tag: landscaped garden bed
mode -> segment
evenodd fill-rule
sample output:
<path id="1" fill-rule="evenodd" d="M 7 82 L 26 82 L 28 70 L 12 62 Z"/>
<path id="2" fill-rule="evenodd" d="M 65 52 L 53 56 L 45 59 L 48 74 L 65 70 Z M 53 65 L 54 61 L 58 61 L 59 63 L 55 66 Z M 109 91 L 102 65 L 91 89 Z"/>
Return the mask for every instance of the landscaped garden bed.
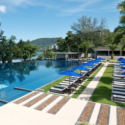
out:
<path id="1" fill-rule="evenodd" d="M 51 97 L 41 104 L 37 107 L 35 109 L 42 111 L 40 110 L 42 110 L 52 102 L 59 96 L 53 96 Z"/>
<path id="2" fill-rule="evenodd" d="M 27 107 L 29 107 L 36 103 L 48 95 L 48 94 L 45 93 L 37 97 L 24 105 Z"/>
<path id="3" fill-rule="evenodd" d="M 103 125 L 107 125 L 108 124 L 109 110 L 109 106 L 105 105 L 102 105 L 99 116 L 98 123 L 98 124 Z"/>
<path id="4" fill-rule="evenodd" d="M 125 125 L 125 109 L 121 108 L 118 108 L 118 125 Z"/>
<path id="5" fill-rule="evenodd" d="M 48 113 L 55 114 L 59 111 L 62 107 L 69 99 L 70 98 L 64 98 L 56 104 L 52 109 L 50 109 Z"/>
<path id="6" fill-rule="evenodd" d="M 81 122 L 87 122 L 89 119 L 92 112 L 93 108 L 95 104 L 93 102 L 89 102 L 84 111 L 81 115 L 80 119 L 78 120 Z"/>
<path id="7" fill-rule="evenodd" d="M 28 99 L 34 96 L 40 92 L 34 92 L 30 94 L 14 102 L 17 104 L 19 104 Z"/>

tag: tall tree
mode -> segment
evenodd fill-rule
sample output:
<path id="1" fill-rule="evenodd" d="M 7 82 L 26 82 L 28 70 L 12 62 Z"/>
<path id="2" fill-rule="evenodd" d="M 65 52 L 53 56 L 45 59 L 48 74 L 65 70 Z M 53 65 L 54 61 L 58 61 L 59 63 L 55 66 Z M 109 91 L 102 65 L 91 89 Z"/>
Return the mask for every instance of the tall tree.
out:
<path id="1" fill-rule="evenodd" d="M 92 19 L 91 17 L 83 16 L 80 18 L 79 18 L 77 23 L 74 23 L 71 27 L 76 34 L 80 34 L 83 40 L 84 39 L 85 41 L 89 41 L 88 40 L 94 43 L 94 44 L 96 47 L 99 43 L 100 45 L 101 33 L 105 28 L 106 26 L 106 21 L 105 19 L 101 19 L 100 24 L 97 18 Z"/>
<path id="2" fill-rule="evenodd" d="M 117 44 L 109 44 L 109 48 L 110 48 L 112 52 L 111 57 L 111 59 L 114 59 L 114 50 L 118 47 Z"/>
<path id="3" fill-rule="evenodd" d="M 69 52 L 71 48 L 72 43 L 73 45 L 74 39 L 74 33 L 73 35 L 72 31 L 69 31 L 65 34 L 67 34 L 67 37 L 65 39 L 65 43 L 67 47 L 67 51 Z"/>
<path id="4" fill-rule="evenodd" d="M 23 55 L 24 45 L 24 41 L 22 39 L 18 42 L 17 46 L 18 44 L 18 46 L 21 50 L 21 57 L 23 60 Z"/>
<path id="5" fill-rule="evenodd" d="M 119 2 L 117 7 L 121 14 L 124 14 L 125 12 L 125 0 L 121 1 L 120 4 Z"/>
<path id="6" fill-rule="evenodd" d="M 81 47 L 84 53 L 84 58 L 88 58 L 88 51 L 90 47 L 90 42 L 88 41 L 83 41 L 80 45 L 80 49 Z"/>
<path id="7" fill-rule="evenodd" d="M 12 63 L 12 55 L 13 57 L 12 49 L 15 43 L 16 37 L 15 36 L 11 36 L 8 40 L 8 46 L 9 44 L 10 53 L 9 51 L 10 54 L 8 62 L 11 63 Z"/>
<path id="8" fill-rule="evenodd" d="M 117 47 L 118 49 L 118 46 L 115 42 L 115 38 L 116 34 L 115 33 L 111 33 L 107 38 L 106 41 L 107 39 L 108 45 L 109 47 L 112 52 L 111 57 L 111 59 L 114 59 L 114 51 Z"/>
<path id="9" fill-rule="evenodd" d="M 1 38 L 0 47 L 0 58 L 2 61 L 2 63 L 6 63 L 4 62 L 7 61 L 9 58 L 9 50 L 6 36 L 2 36 Z"/>

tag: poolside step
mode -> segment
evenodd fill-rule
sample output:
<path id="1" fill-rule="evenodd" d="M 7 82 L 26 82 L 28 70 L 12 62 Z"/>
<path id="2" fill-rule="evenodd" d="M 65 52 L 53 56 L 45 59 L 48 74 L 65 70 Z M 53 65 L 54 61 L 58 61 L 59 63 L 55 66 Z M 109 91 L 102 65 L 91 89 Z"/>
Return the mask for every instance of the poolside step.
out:
<path id="1" fill-rule="evenodd" d="M 32 92 L 33 90 L 26 89 L 24 88 L 14 87 L 14 89 L 25 91 Z"/>
<path id="2" fill-rule="evenodd" d="M 2 100 L 0 98 L 0 102 L 6 103 L 10 103 L 8 101 Z"/>

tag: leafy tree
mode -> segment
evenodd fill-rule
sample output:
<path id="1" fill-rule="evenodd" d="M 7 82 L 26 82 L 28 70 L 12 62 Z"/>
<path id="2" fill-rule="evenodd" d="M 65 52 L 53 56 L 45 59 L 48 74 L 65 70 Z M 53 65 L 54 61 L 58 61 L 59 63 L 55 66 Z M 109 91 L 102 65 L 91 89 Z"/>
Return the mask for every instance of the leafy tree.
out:
<path id="1" fill-rule="evenodd" d="M 53 58 L 54 54 L 53 56 L 53 51 L 49 46 L 46 50 L 45 49 L 43 53 L 45 58 L 50 58 L 48 59 Z"/>
<path id="2" fill-rule="evenodd" d="M 88 40 L 94 43 L 93 44 L 93 45 L 98 46 L 100 43 L 101 36 L 101 32 L 103 31 L 106 26 L 106 21 L 105 19 L 101 19 L 100 24 L 99 23 L 98 19 L 96 18 L 92 19 L 91 17 L 83 16 L 82 17 L 78 19 L 78 23 L 74 23 L 71 27 L 75 33 L 80 35 L 81 36 L 83 40 Z"/>
<path id="3" fill-rule="evenodd" d="M 72 31 L 69 31 L 65 34 L 67 34 L 67 37 L 65 39 L 65 43 L 67 47 L 67 51 L 69 52 L 72 44 L 73 44 L 74 40 L 74 33 L 73 35 Z"/>
<path id="4" fill-rule="evenodd" d="M 115 43 L 118 43 L 116 44 L 121 43 L 122 47 L 122 52 L 124 49 L 125 45 L 124 41 L 125 27 L 125 1 L 121 1 L 118 5 L 117 7 L 120 12 L 122 16 L 121 15 L 119 25 L 115 28 L 114 32 L 117 34 L 115 38 Z"/>
<path id="5" fill-rule="evenodd" d="M 125 12 L 125 1 L 124 0 L 122 1 L 120 3 L 119 2 L 117 7 L 121 14 L 124 14 Z"/>
<path id="6" fill-rule="evenodd" d="M 12 49 L 13 57 L 13 59 L 19 59 L 21 57 L 22 53 L 21 52 L 21 48 L 19 48 L 19 46 L 15 44 Z"/>
<path id="7" fill-rule="evenodd" d="M 3 36 L 4 32 L 4 31 L 0 29 L 0 38 Z M 1 27 L 1 22 L 0 25 Z"/>
<path id="8" fill-rule="evenodd" d="M 18 46 L 21 50 L 21 57 L 23 60 L 23 57 L 24 45 L 25 44 L 23 40 L 22 39 L 18 42 L 17 46 L 18 44 Z"/>
<path id="9" fill-rule="evenodd" d="M 43 53 L 39 55 L 37 59 L 37 60 L 41 60 L 44 59 L 44 53 Z"/>
<path id="10" fill-rule="evenodd" d="M 38 51 L 38 46 L 34 45 L 31 45 L 29 40 L 25 42 L 24 41 L 23 52 L 23 58 L 25 62 L 27 58 L 28 60 L 28 57 L 31 61 L 31 57 L 35 56 L 37 51 Z"/>
<path id="11" fill-rule="evenodd" d="M 2 36 L 1 38 L 0 47 L 0 58 L 2 61 L 2 63 L 5 63 L 5 60 L 6 62 L 9 58 L 9 50 L 7 41 L 6 36 Z"/>
<path id="12" fill-rule="evenodd" d="M 8 40 L 9 52 L 9 58 L 8 62 L 11 63 L 12 63 L 12 58 L 13 60 L 12 56 L 13 57 L 12 49 L 15 43 L 16 37 L 15 36 L 11 36 Z"/>
<path id="13" fill-rule="evenodd" d="M 65 52 L 63 51 L 67 51 L 67 45 L 65 41 L 66 40 L 62 38 L 58 38 L 56 42 L 56 44 L 57 44 L 59 48 L 58 51 Z"/>

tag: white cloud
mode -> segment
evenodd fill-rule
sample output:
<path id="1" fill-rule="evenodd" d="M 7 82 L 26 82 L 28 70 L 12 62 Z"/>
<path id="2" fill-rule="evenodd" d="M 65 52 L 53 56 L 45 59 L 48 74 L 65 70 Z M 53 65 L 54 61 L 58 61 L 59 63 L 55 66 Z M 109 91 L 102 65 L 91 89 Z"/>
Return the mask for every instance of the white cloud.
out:
<path id="1" fill-rule="evenodd" d="M 6 7 L 2 5 L 0 5 L 0 11 L 4 13 L 6 12 Z"/>
<path id="2" fill-rule="evenodd" d="M 92 4 L 94 4 L 103 0 L 88 0 L 90 1 L 84 0 L 77 0 L 79 1 L 75 0 L 67 0 L 65 1 L 76 2 L 82 2 L 82 5 L 77 6 L 72 8 L 62 10 L 65 12 L 70 13 L 75 13 L 83 11 L 86 7 Z"/>
<path id="3" fill-rule="evenodd" d="M 2 0 L 4 1 L 0 1 L 1 4 L 13 5 L 17 6 L 21 5 L 25 5 L 34 4 L 36 0 Z"/>

